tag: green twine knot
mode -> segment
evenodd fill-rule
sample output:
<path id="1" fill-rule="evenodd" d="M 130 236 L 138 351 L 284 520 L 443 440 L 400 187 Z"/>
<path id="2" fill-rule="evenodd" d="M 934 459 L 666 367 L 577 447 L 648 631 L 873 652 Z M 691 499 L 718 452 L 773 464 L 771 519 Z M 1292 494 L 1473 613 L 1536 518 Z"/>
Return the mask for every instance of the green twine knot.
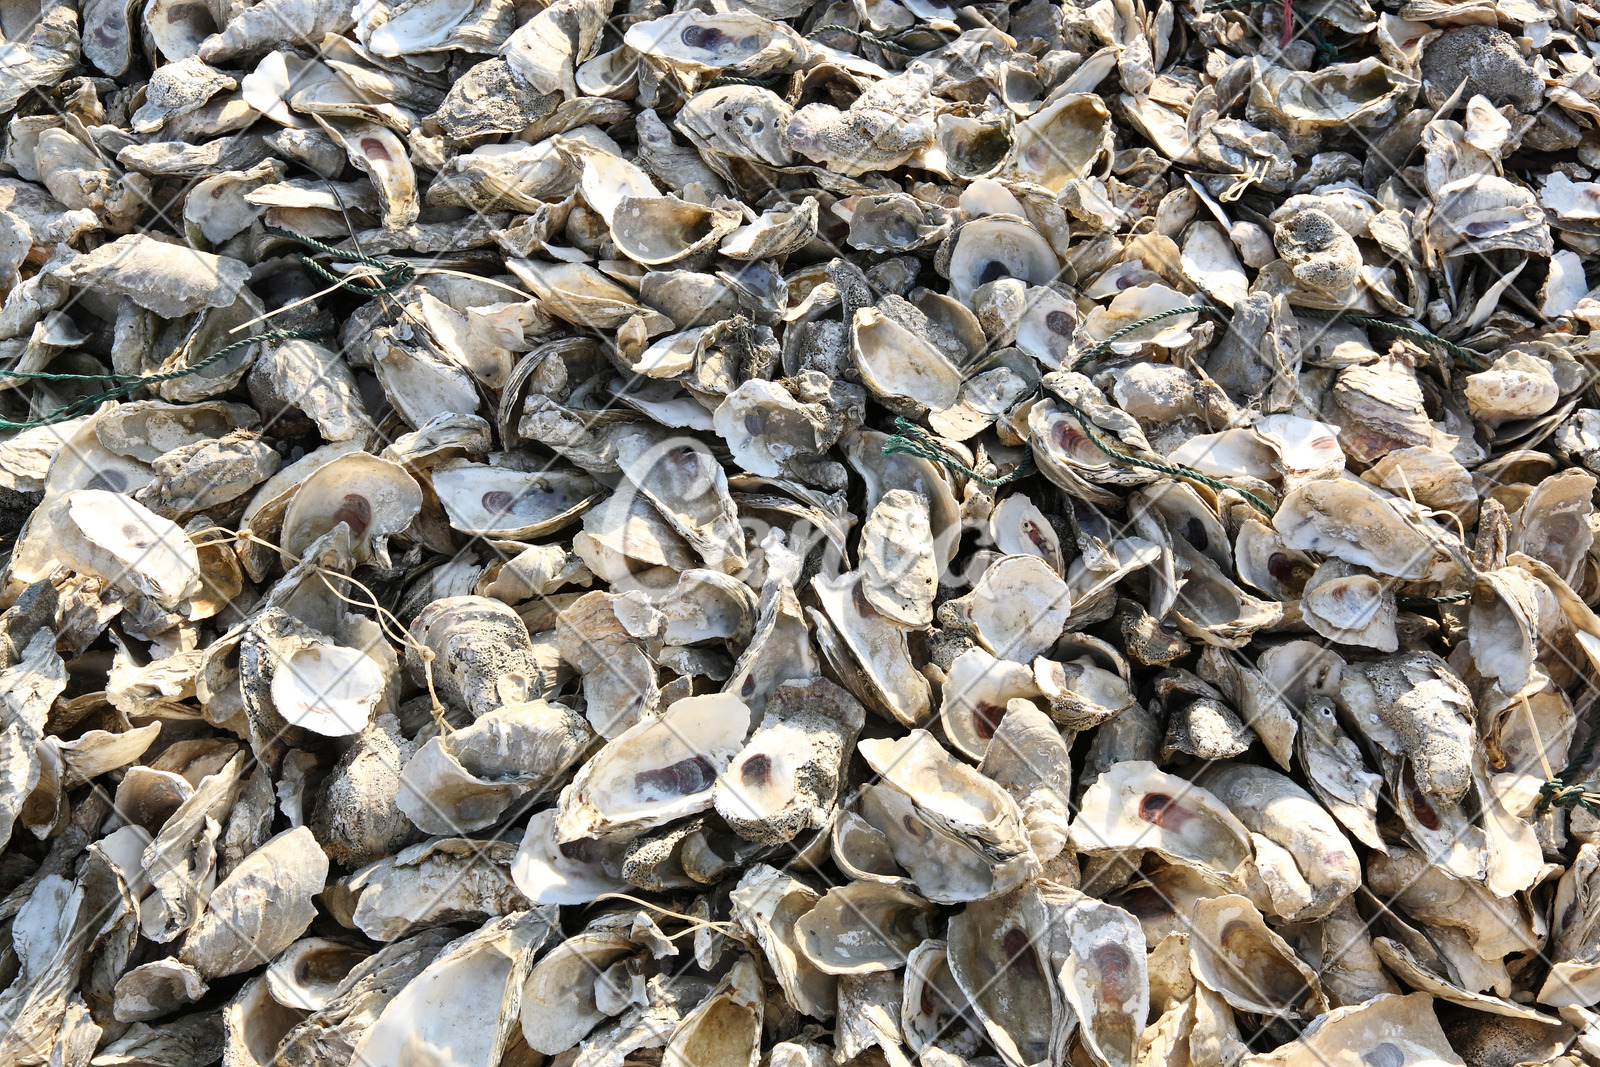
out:
<path id="1" fill-rule="evenodd" d="M 943 448 L 920 427 L 903 417 L 896 416 L 895 424 L 900 433 L 889 437 L 882 449 L 883 455 L 908 454 L 940 464 L 970 480 L 988 487 L 1002 486 L 1033 472 L 1031 445 L 1026 447 L 1025 458 L 1014 470 L 995 478 L 985 476 L 966 465 Z"/>
<path id="2" fill-rule="evenodd" d="M 1578 751 L 1570 756 L 1567 766 L 1541 785 L 1536 809 L 1541 815 L 1553 808 L 1581 808 L 1600 818 L 1600 795 L 1587 788 L 1579 780 L 1593 754 L 1597 740 L 1600 736 L 1600 724 L 1592 724 L 1588 737 Z"/>
<path id="3" fill-rule="evenodd" d="M 379 270 L 379 275 L 370 281 L 380 281 L 384 284 L 359 284 L 343 275 L 335 274 L 305 254 L 297 254 L 297 258 L 307 270 L 352 293 L 367 297 L 391 294 L 412 283 L 417 275 L 416 268 L 409 263 L 370 256 L 357 252 L 344 251 L 296 232 L 269 226 L 264 228 L 266 233 L 296 243 L 341 260 L 373 267 Z"/>
<path id="4" fill-rule="evenodd" d="M 1426 330 L 1389 319 L 1345 312 L 1296 307 L 1292 310 L 1296 316 L 1380 328 L 1402 337 L 1423 343 L 1437 345 L 1475 371 L 1481 371 L 1487 368 L 1477 354 Z"/>
<path id="5" fill-rule="evenodd" d="M 1195 304 L 1182 306 L 1166 310 L 1144 318 L 1115 332 L 1092 348 L 1075 362 L 1070 369 L 1075 372 L 1109 352 L 1113 344 L 1127 336 L 1149 325 L 1180 315 L 1194 313 L 1209 313 L 1221 315 L 1219 310 L 1209 304 Z"/>

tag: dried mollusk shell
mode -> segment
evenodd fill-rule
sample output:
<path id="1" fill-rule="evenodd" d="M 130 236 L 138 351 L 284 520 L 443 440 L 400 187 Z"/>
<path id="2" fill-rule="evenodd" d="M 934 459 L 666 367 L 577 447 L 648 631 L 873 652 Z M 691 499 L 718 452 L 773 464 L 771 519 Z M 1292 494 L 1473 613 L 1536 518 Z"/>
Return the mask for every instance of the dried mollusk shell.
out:
<path id="1" fill-rule="evenodd" d="M 1225 648 L 1239 648 L 1249 641 L 1256 631 L 1276 624 L 1283 616 L 1283 604 L 1253 597 L 1233 583 L 1209 556 L 1194 550 L 1187 541 L 1177 539 L 1172 546 L 1177 577 L 1183 584 L 1174 603 L 1172 612 L 1182 631 L 1209 644 Z"/>
<path id="2" fill-rule="evenodd" d="M 1384 751 L 1408 759 L 1416 786 L 1423 795 L 1450 804 L 1463 798 L 1471 786 L 1474 706 L 1469 690 L 1445 661 L 1432 652 L 1408 652 L 1347 666 L 1341 671 L 1338 692 L 1341 703 L 1361 726 L 1362 734 Z"/>
<path id="3" fill-rule="evenodd" d="M 933 601 L 938 585 L 928 507 L 926 499 L 903 489 L 887 492 L 868 516 L 862 535 L 862 593 L 870 604 L 881 614 L 904 627 L 923 627 L 933 622 Z"/>
<path id="4" fill-rule="evenodd" d="M 949 210 L 917 200 L 909 195 L 896 193 L 853 197 L 838 201 L 833 208 L 833 213 L 847 220 L 850 226 L 847 242 L 851 247 L 887 255 L 910 251 L 940 243 L 951 231 L 953 220 Z"/>
<path id="5" fill-rule="evenodd" d="M 360 733 L 374 716 L 390 707 L 393 660 L 388 661 L 389 670 L 368 652 L 341 644 L 308 627 L 298 626 L 277 632 L 265 631 L 262 636 L 274 661 L 270 678 L 270 705 L 286 722 L 324 736 L 339 737 Z"/>
<path id="6" fill-rule="evenodd" d="M 794 114 L 793 109 L 779 96 L 767 89 L 743 85 L 724 85 L 698 92 L 688 100 L 675 118 L 676 129 L 706 156 L 739 159 L 767 167 L 787 166 L 793 159 L 783 134 Z"/>
<path id="7" fill-rule="evenodd" d="M 1322 130 L 1335 127 L 1362 127 L 1379 125 L 1392 118 L 1403 101 L 1416 92 L 1416 78 L 1383 64 L 1377 57 L 1368 57 L 1357 62 L 1333 64 L 1314 73 L 1293 70 L 1256 60 L 1249 90 L 1248 119 L 1281 133 L 1296 153 L 1316 149 Z"/>
<path id="8" fill-rule="evenodd" d="M 494 824 L 510 804 L 529 792 L 546 788 L 585 751 L 593 735 L 584 719 L 562 705 L 536 702 L 503 705 L 477 718 L 471 725 L 429 739 L 407 763 L 399 775 L 398 807 L 425 833 L 444 834 L 470 832 Z"/>
<path id="9" fill-rule="evenodd" d="M 1064 1037 L 1072 1022 L 1053 971 L 1049 948 L 1051 941 L 1049 916 L 1037 882 L 995 898 L 972 902 L 949 921 L 947 958 L 950 971 L 990 1039 L 1008 1063 L 1020 1067 L 1051 1061 L 1052 1050 Z"/>
<path id="10" fill-rule="evenodd" d="M 1051 906 L 1052 918 L 1065 933 L 1065 956 L 1059 963 L 1059 976 L 1065 1003 L 1078 1016 L 1080 1039 L 1091 1060 L 1100 1067 L 1133 1067 L 1149 1013 L 1151 985 L 1147 964 L 1145 934 L 1137 918 L 1115 905 L 1073 893 L 1065 907 Z M 1055 905 L 1052 893 L 1046 902 Z"/>
<path id="11" fill-rule="evenodd" d="M 765 1000 L 763 984 L 754 958 L 746 953 L 740 956 L 719 986 L 679 1023 L 668 1040 L 662 1060 L 665 1067 L 755 1067 L 760 1062 Z"/>
<path id="12" fill-rule="evenodd" d="M 1327 1010 L 1327 1002 L 1316 974 L 1296 955 L 1290 946 L 1267 926 L 1258 909 L 1244 896 L 1225 895 L 1197 901 L 1192 912 L 1194 935 L 1190 940 L 1191 963 L 1197 980 L 1221 996 L 1234 1008 L 1264 1015 L 1311 1018 Z"/>
<path id="13" fill-rule="evenodd" d="M 925 1049 L 970 1057 L 982 1046 L 982 1026 L 950 971 L 948 964 L 948 943 L 941 939 L 929 939 L 913 950 L 907 958 L 900 1021 L 906 1043 L 914 1053 Z"/>
<path id="14" fill-rule="evenodd" d="M 1309 480 L 1288 491 L 1271 521 L 1287 548 L 1324 553 L 1390 577 L 1420 580 L 1443 580 L 1455 569 L 1439 547 L 1450 542 L 1447 533 L 1428 519 L 1405 516 L 1394 498 L 1351 476 Z"/>
<path id="15" fill-rule="evenodd" d="M 989 532 L 998 550 L 1007 555 L 1028 554 L 1035 555 L 1042 559 L 1059 575 L 1064 575 L 1066 568 L 1066 556 L 1055 528 L 1027 494 L 1013 493 L 998 502 L 989 518 Z"/>
<path id="16" fill-rule="evenodd" d="M 889 435 L 864 429 L 845 434 L 839 441 L 850 464 L 861 475 L 866 487 L 866 505 L 869 514 L 887 492 L 900 487 L 928 499 L 936 562 L 941 575 L 949 568 L 956 552 L 962 525 L 960 506 L 943 468 L 921 457 L 905 454 L 885 454 L 883 450 Z"/>
<path id="17" fill-rule="evenodd" d="M 908 953 L 927 938 L 927 928 L 935 908 L 921 897 L 893 885 L 869 882 L 853 882 L 830 889 L 795 925 L 795 934 L 803 954 L 820 970 L 828 974 L 849 975 L 897 969 L 905 964 Z"/>
<path id="18" fill-rule="evenodd" d="M 247 405 L 216 401 L 182 405 L 153 400 L 121 404 L 100 414 L 92 423 L 94 435 L 101 445 L 113 453 L 150 463 L 175 449 L 218 437 L 237 429 L 251 429 L 260 426 L 260 416 Z M 120 488 L 113 485 L 91 486 L 82 488 Z"/>
<path id="19" fill-rule="evenodd" d="M 143 594 L 168 609 L 200 591 L 200 568 L 197 550 L 182 529 L 124 494 L 98 489 L 84 489 L 67 493 L 56 500 L 45 525 L 50 534 L 47 550 L 65 566 L 80 573 L 100 577 L 126 591 Z M 40 537 L 45 531 L 34 531 L 32 536 Z"/>
<path id="20" fill-rule="evenodd" d="M 851 325 L 851 341 L 857 368 L 864 382 L 881 401 L 909 403 L 912 410 L 944 410 L 955 404 L 960 394 L 962 379 L 960 371 L 938 347 L 900 322 L 871 307 L 865 307 L 855 312 Z"/>
<path id="21" fill-rule="evenodd" d="M 1187 864 L 1218 875 L 1231 876 L 1253 855 L 1248 829 L 1212 794 L 1204 788 L 1163 772 L 1145 760 L 1127 760 L 1101 773 L 1080 799 L 1080 810 L 1069 831 L 1075 848 L 1086 853 L 1134 849 L 1150 850 L 1173 862 Z"/>
<path id="22" fill-rule="evenodd" d="M 694 76 L 714 77 L 719 74 L 758 77 L 801 62 L 811 54 L 811 46 L 789 26 L 746 10 L 709 14 L 702 12 L 682 12 L 630 25 L 623 42 L 640 53 L 662 61 L 694 88 Z"/>
<path id="23" fill-rule="evenodd" d="M 833 1017 L 837 1000 L 837 977 L 820 970 L 801 952 L 795 924 L 820 901 L 821 894 L 792 876 L 764 864 L 755 864 L 746 871 L 731 894 L 733 919 L 756 939 L 790 1006 L 802 1013 L 824 1021 Z"/>
<path id="24" fill-rule="evenodd" d="M 652 266 L 666 264 L 713 247 L 739 226 L 743 216 L 735 209 L 720 206 L 710 207 L 671 197 L 629 195 L 620 200 L 609 222 L 612 238 L 618 250 L 636 262 Z"/>
<path id="25" fill-rule="evenodd" d="M 543 697 L 553 686 L 553 667 L 536 650 L 525 625 L 515 611 L 499 601 L 479 596 L 450 596 L 431 601 L 410 625 L 411 635 L 432 653 L 431 680 L 443 699 L 477 717 L 503 705 Z M 414 680 L 424 685 L 430 677 L 418 648 L 407 647 L 406 665 Z"/>
<path id="26" fill-rule="evenodd" d="M 329 861 L 307 827 L 301 826 L 272 838 L 251 853 L 211 892 L 205 913 L 187 933 L 178 956 L 210 979 L 244 971 L 288 948 L 305 930 L 316 915 L 312 898 L 324 889 Z"/>
<path id="27" fill-rule="evenodd" d="M 1034 660 L 1032 669 L 1034 681 L 1053 721 L 1069 730 L 1080 731 L 1100 724 L 1134 706 L 1135 699 L 1126 679 L 1091 662 L 1089 656 L 1081 656 L 1073 661 L 1062 662 L 1040 657 Z"/>
<path id="28" fill-rule="evenodd" d="M 554 470 L 527 473 L 513 468 L 479 464 L 463 459 L 452 459 L 435 466 L 430 481 L 454 528 L 464 533 L 509 540 L 523 540 L 547 534 L 575 521 L 602 493 L 601 487 L 590 477 L 578 472 Z"/>
<path id="29" fill-rule="evenodd" d="M 926 678 L 917 671 L 911 657 L 906 629 L 878 612 L 867 598 L 864 588 L 866 580 L 861 572 L 849 572 L 830 580 L 819 574 L 811 584 L 833 630 L 825 641 L 820 631 L 817 639 L 837 672 L 858 678 L 856 692 L 871 706 L 908 727 L 925 722 L 931 713 L 931 688 Z M 819 616 L 812 608 L 813 619 Z"/>
<path id="30" fill-rule="evenodd" d="M 715 783 L 712 804 L 736 834 L 761 844 L 779 844 L 793 839 L 802 829 L 826 827 L 833 812 L 846 762 L 866 712 L 847 692 L 821 678 L 805 682 L 784 682 L 768 697 L 763 720 Z"/>
<path id="31" fill-rule="evenodd" d="M 1001 658 L 1027 662 L 1049 650 L 1060 636 L 1073 607 L 1067 585 L 1041 557 L 1027 554 L 1000 557 L 990 564 L 969 594 L 941 606 L 941 618 L 969 630 L 983 647 Z"/>
<path id="32" fill-rule="evenodd" d="M 377 941 L 391 941 L 442 922 L 478 921 L 527 909 L 529 903 L 515 887 L 508 870 L 516 849 L 510 842 L 473 840 L 462 838 L 433 838 L 392 854 L 357 870 L 325 891 L 323 899 L 337 919 Z"/>
<path id="33" fill-rule="evenodd" d="M 308 1011 L 316 1011 L 326 1007 L 337 995 L 343 981 L 357 965 L 372 955 L 368 949 L 320 937 L 303 937 L 284 949 L 268 967 L 263 977 L 273 999 L 283 1006 Z"/>
<path id="34" fill-rule="evenodd" d="M 945 272 L 950 279 L 952 296 L 970 306 L 973 295 L 980 286 L 1001 278 L 1018 278 L 1033 286 L 1044 286 L 1057 280 L 1061 267 L 1052 246 L 1030 223 L 1019 217 L 996 214 L 966 222 L 955 231 L 947 244 L 949 251 Z"/>
<path id="35" fill-rule="evenodd" d="M 1257 842 L 1255 865 L 1272 897 L 1273 909 L 1286 920 L 1301 921 L 1323 918 L 1361 885 L 1361 864 L 1347 838 L 1322 806 L 1289 778 L 1267 768 L 1237 763 L 1220 763 L 1208 767 L 1194 779 L 1215 796 L 1250 830 Z M 1291 863 L 1285 864 L 1260 846 L 1262 836 L 1288 854 Z"/>
<path id="36" fill-rule="evenodd" d="M 446 1059 L 463 1067 L 493 1067 L 499 1063 L 517 1022 L 517 1010 L 525 974 L 555 925 L 555 909 L 539 908 L 506 915 L 447 945 L 425 969 L 402 988 L 355 1045 L 352 1062 L 399 1063 L 413 1058 Z"/>
<path id="37" fill-rule="evenodd" d="M 1044 864 L 1059 855 L 1067 842 L 1072 775 L 1069 746 L 1054 723 L 1030 701 L 1023 699 L 1011 699 L 979 765 L 979 772 L 997 783 L 1017 801 L 1030 846 L 1036 857 Z"/>
<path id="38" fill-rule="evenodd" d="M 910 824 L 901 824 L 910 837 L 890 833 L 895 859 L 913 875 L 924 897 L 942 902 L 982 899 L 1004 893 L 1038 871 L 1038 865 L 1024 836 L 1020 808 L 999 785 L 951 757 L 928 731 L 918 729 L 898 740 L 878 739 L 862 741 L 857 745 L 869 765 L 885 778 L 884 791 L 897 796 L 913 815 Z M 981 865 L 980 877 L 971 884 L 958 884 L 946 874 L 938 852 L 920 839 L 931 836 L 943 848 L 965 851 Z M 948 864 L 948 874 L 957 875 L 954 864 Z M 887 804 L 895 797 L 880 796 Z"/>
<path id="39" fill-rule="evenodd" d="M 1313 631 L 1332 640 L 1369 647 L 1385 652 L 1393 652 L 1399 647 L 1395 626 L 1397 610 L 1393 589 L 1375 577 L 1334 558 L 1320 565 L 1303 587 L 1300 602 L 1301 618 Z"/>
<path id="40" fill-rule="evenodd" d="M 405 530 L 421 509 L 422 493 L 415 480 L 399 465 L 363 452 L 349 452 L 318 468 L 301 483 L 284 514 L 281 546 L 290 557 L 299 559 L 315 540 L 342 522 L 350 527 L 356 563 L 372 557 L 387 559 L 387 537 Z"/>
<path id="41" fill-rule="evenodd" d="M 1395 1067 L 1422 1067 L 1426 1064 L 1457 1061 L 1457 1054 L 1435 1016 L 1433 998 L 1421 992 L 1404 995 L 1385 993 L 1359 1004 L 1336 1007 L 1307 1026 L 1296 1039 L 1270 1052 L 1247 1056 L 1240 1062 L 1248 1067 L 1311 1067 L 1312 1063 L 1332 1067 L 1353 1067 L 1379 1058 Z"/>
<path id="42" fill-rule="evenodd" d="M 1014 151 L 1011 165 L 1020 180 L 1035 183 L 1057 194 L 1070 181 L 1087 176 L 1101 158 L 1111 151 L 1114 139 L 1112 117 L 1100 97 L 1092 93 L 1064 93 L 1015 126 L 1013 133 Z"/>
<path id="43" fill-rule="evenodd" d="M 1092 340 L 1103 342 L 1119 331 L 1149 317 L 1193 304 L 1193 298 L 1157 281 L 1120 290 L 1108 306 L 1095 308 L 1084 320 L 1083 329 Z M 1156 348 L 1175 349 L 1192 343 L 1195 338 L 1193 330 L 1199 322 L 1199 312 L 1187 312 L 1168 317 L 1127 334 L 1110 344 L 1110 351 L 1122 355 L 1133 355 Z"/>
<path id="44" fill-rule="evenodd" d="M 572 842 L 558 842 L 555 833 L 556 808 L 549 808 L 531 816 L 510 868 L 512 877 L 519 891 L 535 904 L 586 904 L 605 894 L 623 889 L 627 883 L 607 872 L 620 870 L 623 845 L 590 838 Z"/>
<path id="45" fill-rule="evenodd" d="M 957 750 L 974 759 L 982 759 L 1013 698 L 1031 699 L 1042 695 L 1031 668 L 1025 664 L 997 658 L 980 646 L 963 651 L 950 665 L 941 692 L 940 720 L 946 737 Z"/>
<path id="46" fill-rule="evenodd" d="M 787 478 L 806 461 L 815 459 L 826 451 L 827 415 L 818 405 L 802 402 L 782 383 L 750 379 L 724 397 L 713 413 L 713 424 L 742 468 L 751 473 L 770 478 Z"/>
<path id="47" fill-rule="evenodd" d="M 712 806 L 714 784 L 738 752 L 750 727 L 750 709 L 735 696 L 724 694 L 684 698 L 667 707 L 660 716 L 639 723 L 610 740 L 582 769 L 562 794 L 556 832 L 559 840 L 572 841 L 599 835 L 631 836 Z"/>

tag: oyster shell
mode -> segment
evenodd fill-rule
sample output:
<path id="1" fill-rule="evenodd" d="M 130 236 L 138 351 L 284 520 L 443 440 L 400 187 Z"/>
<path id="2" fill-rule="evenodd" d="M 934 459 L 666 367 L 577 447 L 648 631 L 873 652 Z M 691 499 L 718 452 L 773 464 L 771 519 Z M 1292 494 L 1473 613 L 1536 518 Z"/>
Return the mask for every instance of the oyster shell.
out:
<path id="1" fill-rule="evenodd" d="M 726 694 L 684 698 L 666 707 L 658 717 L 640 722 L 609 741 L 580 771 L 562 794 L 556 831 L 559 840 L 573 841 L 596 835 L 631 836 L 713 805 L 713 788 L 719 776 L 726 772 L 750 729 L 750 709 L 736 697 Z"/>

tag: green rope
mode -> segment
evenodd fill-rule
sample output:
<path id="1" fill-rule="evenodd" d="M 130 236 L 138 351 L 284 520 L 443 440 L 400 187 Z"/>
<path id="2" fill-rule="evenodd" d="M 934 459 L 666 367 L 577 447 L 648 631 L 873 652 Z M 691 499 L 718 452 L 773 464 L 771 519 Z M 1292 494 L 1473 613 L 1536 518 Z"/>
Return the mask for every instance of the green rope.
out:
<path id="1" fill-rule="evenodd" d="M 0 370 L 0 377 L 37 381 L 113 381 L 117 383 L 104 391 L 78 398 L 34 420 L 18 421 L 0 418 L 0 430 L 22 430 L 57 424 L 92 411 L 105 401 L 124 398 L 141 388 L 193 375 L 238 350 L 260 342 L 295 339 L 308 339 L 334 333 L 331 329 L 312 330 L 276 330 L 242 339 L 215 352 L 196 363 L 163 373 L 141 376 L 109 374 L 105 375 L 86 375 Z"/>
<path id="2" fill-rule="evenodd" d="M 1385 329 L 1402 337 L 1439 346 L 1474 370 L 1480 371 L 1487 369 L 1476 354 L 1428 331 L 1391 320 L 1378 317 L 1318 309 L 1295 307 L 1293 311 L 1295 315 L 1335 322 L 1341 322 Z"/>
<path id="3" fill-rule="evenodd" d="M 1469 599 L 1471 594 L 1466 591 L 1452 594 L 1430 597 L 1398 597 L 1399 604 L 1406 606 L 1425 606 L 1458 603 Z"/>
<path id="4" fill-rule="evenodd" d="M 1093 428 L 1093 423 L 1080 408 L 1057 392 L 1051 390 L 1056 399 L 1069 411 L 1080 424 L 1087 439 L 1104 454 L 1120 463 L 1200 483 L 1220 492 L 1232 492 L 1241 496 L 1269 518 L 1275 515 L 1275 508 L 1265 500 L 1250 491 L 1206 475 L 1189 467 L 1147 460 L 1107 445 Z"/>
<path id="5" fill-rule="evenodd" d="M 846 34 L 859 42 L 871 43 L 885 50 L 908 56 L 921 56 L 922 52 L 849 27 L 837 24 L 828 24 L 812 30 L 805 36 L 809 39 L 814 39 L 826 32 L 837 32 Z"/>
<path id="6" fill-rule="evenodd" d="M 784 79 L 780 76 L 773 78 L 751 78 L 728 75 L 722 75 L 709 82 L 707 87 L 714 87 L 726 85 L 746 85 L 770 89 Z"/>
<path id="7" fill-rule="evenodd" d="M 368 297 L 393 293 L 412 283 L 417 276 L 416 268 L 407 263 L 379 258 L 342 250 L 293 231 L 268 226 L 264 228 L 268 234 L 300 244 L 344 261 L 357 263 L 378 268 L 384 285 L 357 284 L 344 276 L 334 273 L 303 254 L 297 254 L 297 258 L 306 269 L 352 293 Z"/>
<path id="8" fill-rule="evenodd" d="M 1169 309 L 1147 317 L 1115 332 L 1092 348 L 1069 369 L 1075 372 L 1104 355 L 1115 342 L 1147 326 L 1166 319 L 1180 315 L 1194 313 L 1208 313 L 1220 314 L 1219 310 L 1210 305 L 1196 304 Z"/>
<path id="9" fill-rule="evenodd" d="M 895 425 L 901 434 L 889 436 L 882 449 L 883 455 L 908 454 L 940 464 L 979 484 L 990 487 L 1002 486 L 1033 472 L 1031 446 L 1025 446 L 1026 454 L 1021 464 L 1009 473 L 995 478 L 984 476 L 966 465 L 938 445 L 935 440 L 918 426 L 903 417 L 896 416 Z"/>
<path id="10" fill-rule="evenodd" d="M 1591 724 L 1590 732 L 1578 751 L 1570 756 L 1567 765 L 1554 777 L 1546 781 L 1541 787 L 1537 809 L 1541 814 L 1553 807 L 1565 808 L 1580 807 L 1600 818 L 1600 795 L 1587 789 L 1579 782 L 1569 785 L 1566 783 L 1581 776 L 1586 765 L 1592 757 L 1600 731 L 1595 724 Z"/>
<path id="11" fill-rule="evenodd" d="M 1486 366 L 1476 354 L 1426 330 L 1388 319 L 1352 313 L 1297 307 L 1291 311 L 1297 316 L 1385 329 L 1400 336 L 1421 342 L 1436 344 L 1474 370 L 1485 370 Z M 1092 348 L 1069 368 L 1076 372 L 1107 353 L 1113 344 L 1127 336 L 1155 323 L 1180 315 L 1194 313 L 1210 313 L 1226 320 L 1221 310 L 1210 304 L 1196 304 L 1172 308 L 1139 320 L 1115 332 Z"/>

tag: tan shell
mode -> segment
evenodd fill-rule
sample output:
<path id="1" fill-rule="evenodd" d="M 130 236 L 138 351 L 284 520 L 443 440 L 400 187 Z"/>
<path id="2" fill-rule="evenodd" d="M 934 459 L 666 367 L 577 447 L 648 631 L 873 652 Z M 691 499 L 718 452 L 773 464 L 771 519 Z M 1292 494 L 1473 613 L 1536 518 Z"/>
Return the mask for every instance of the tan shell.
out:
<path id="1" fill-rule="evenodd" d="M 1327 1003 L 1315 973 L 1300 960 L 1286 942 L 1266 925 L 1261 915 L 1245 896 L 1227 895 L 1199 901 L 1193 910 L 1194 935 L 1191 939 L 1191 962 L 1197 980 L 1216 992 L 1236 1009 L 1292 1017 L 1312 1017 L 1326 1010 Z"/>
<path id="2" fill-rule="evenodd" d="M 712 806 L 713 785 L 738 751 L 750 727 L 750 710 L 740 700 L 727 694 L 683 698 L 664 709 L 660 716 L 637 724 L 613 738 L 581 770 L 562 795 L 557 826 L 558 840 L 571 841 L 598 835 L 631 835 Z"/>
<path id="3" fill-rule="evenodd" d="M 801 952 L 820 970 L 828 974 L 849 975 L 896 969 L 905 964 L 908 953 L 926 938 L 928 920 L 934 909 L 927 901 L 903 889 L 882 883 L 858 882 L 832 888 L 794 926 Z"/>
<path id="4" fill-rule="evenodd" d="M 899 741 L 866 740 L 858 746 L 867 763 L 886 778 L 885 793 L 875 793 L 893 818 L 901 808 L 916 817 L 901 824 L 904 831 L 889 833 L 896 861 L 909 872 L 926 898 L 942 902 L 982 899 L 1004 893 L 1037 871 L 1037 863 L 1023 833 L 1021 813 L 1014 799 L 993 782 L 952 758 L 928 732 L 918 729 Z M 965 869 L 956 868 L 941 852 L 960 857 Z"/>
<path id="5" fill-rule="evenodd" d="M 1149 762 L 1132 760 L 1117 764 L 1099 776 L 1081 798 L 1079 814 L 1071 826 L 1071 838 L 1078 851 L 1092 852 L 1147 848 L 1174 862 L 1189 864 L 1219 875 L 1231 875 L 1252 856 L 1249 834 L 1243 824 L 1209 791 L 1162 772 Z"/>

